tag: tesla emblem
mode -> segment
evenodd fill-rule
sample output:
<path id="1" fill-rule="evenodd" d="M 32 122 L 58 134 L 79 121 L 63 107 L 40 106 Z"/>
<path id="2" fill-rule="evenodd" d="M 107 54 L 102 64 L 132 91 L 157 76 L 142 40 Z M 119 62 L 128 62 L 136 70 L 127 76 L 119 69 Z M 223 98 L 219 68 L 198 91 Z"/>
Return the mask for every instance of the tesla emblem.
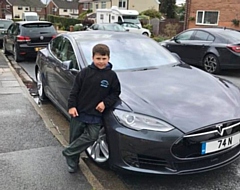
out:
<path id="1" fill-rule="evenodd" d="M 222 130 L 223 124 L 219 124 L 217 125 L 216 126 L 217 130 L 220 135 L 223 136 L 224 130 L 223 128 Z"/>
<path id="2" fill-rule="evenodd" d="M 40 36 L 40 39 L 43 40 L 45 38 L 42 36 Z"/>

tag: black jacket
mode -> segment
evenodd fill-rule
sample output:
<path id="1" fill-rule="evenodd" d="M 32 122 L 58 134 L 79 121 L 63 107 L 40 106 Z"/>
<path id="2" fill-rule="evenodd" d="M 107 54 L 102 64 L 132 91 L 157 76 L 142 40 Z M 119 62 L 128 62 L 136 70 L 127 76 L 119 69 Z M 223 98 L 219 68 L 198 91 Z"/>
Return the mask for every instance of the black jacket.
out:
<path id="1" fill-rule="evenodd" d="M 84 113 L 91 115 L 98 116 L 102 116 L 102 113 L 101 113 L 95 109 L 98 104 L 102 101 L 104 102 L 106 108 L 111 107 L 118 99 L 121 91 L 119 82 L 118 78 L 116 74 L 112 69 L 112 65 L 110 62 L 105 69 L 98 69 L 94 64 L 90 65 L 77 74 L 71 91 L 68 100 L 68 108 L 76 107 L 79 114 Z"/>

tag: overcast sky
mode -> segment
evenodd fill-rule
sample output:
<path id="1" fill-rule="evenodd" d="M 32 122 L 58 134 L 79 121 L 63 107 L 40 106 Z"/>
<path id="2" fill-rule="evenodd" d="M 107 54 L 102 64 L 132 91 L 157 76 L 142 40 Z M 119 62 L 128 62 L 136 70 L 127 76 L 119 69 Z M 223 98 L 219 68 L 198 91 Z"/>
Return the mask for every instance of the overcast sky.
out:
<path id="1" fill-rule="evenodd" d="M 185 3 L 185 0 L 176 0 L 176 4 L 180 4 Z"/>

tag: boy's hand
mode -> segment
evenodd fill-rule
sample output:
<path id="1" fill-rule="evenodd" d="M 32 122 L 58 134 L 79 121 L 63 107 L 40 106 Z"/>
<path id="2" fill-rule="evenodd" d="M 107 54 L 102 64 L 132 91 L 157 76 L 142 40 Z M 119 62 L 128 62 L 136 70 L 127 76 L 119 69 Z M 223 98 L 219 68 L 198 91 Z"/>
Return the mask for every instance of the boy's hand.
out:
<path id="1" fill-rule="evenodd" d="M 105 107 L 104 102 L 101 102 L 97 105 L 96 110 L 97 110 L 102 113 L 105 109 Z"/>
<path id="2" fill-rule="evenodd" d="M 72 108 L 70 108 L 68 112 L 72 117 L 77 117 L 78 115 L 77 109 L 74 107 Z"/>

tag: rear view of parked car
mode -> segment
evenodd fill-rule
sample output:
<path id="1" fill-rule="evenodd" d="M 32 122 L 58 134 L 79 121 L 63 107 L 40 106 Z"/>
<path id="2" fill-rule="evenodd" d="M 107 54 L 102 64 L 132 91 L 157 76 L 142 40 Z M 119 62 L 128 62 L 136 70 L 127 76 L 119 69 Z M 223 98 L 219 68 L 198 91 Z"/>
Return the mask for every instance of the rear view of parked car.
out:
<path id="1" fill-rule="evenodd" d="M 222 28 L 194 28 L 182 32 L 171 39 L 161 42 L 161 46 L 162 45 L 172 52 L 177 53 L 181 58 L 185 62 L 189 64 L 199 66 L 204 68 L 207 72 L 212 73 L 218 73 L 224 69 L 240 69 L 240 32 L 232 29 Z"/>
<path id="2" fill-rule="evenodd" d="M 8 27 L 14 22 L 12 20 L 2 19 L 0 19 L 0 46 L 2 46 L 3 39 L 4 33 L 7 31 Z"/>
<path id="3" fill-rule="evenodd" d="M 53 38 L 57 35 L 57 32 L 51 22 L 43 21 L 19 21 L 21 22 L 16 22 L 11 24 L 11 25 L 6 32 L 6 33 L 3 39 L 3 50 L 5 54 L 12 53 L 15 61 L 22 61 L 25 57 L 29 56 L 30 57 L 36 57 L 37 53 L 40 49 L 45 48 L 47 45 L 51 40 Z"/>

